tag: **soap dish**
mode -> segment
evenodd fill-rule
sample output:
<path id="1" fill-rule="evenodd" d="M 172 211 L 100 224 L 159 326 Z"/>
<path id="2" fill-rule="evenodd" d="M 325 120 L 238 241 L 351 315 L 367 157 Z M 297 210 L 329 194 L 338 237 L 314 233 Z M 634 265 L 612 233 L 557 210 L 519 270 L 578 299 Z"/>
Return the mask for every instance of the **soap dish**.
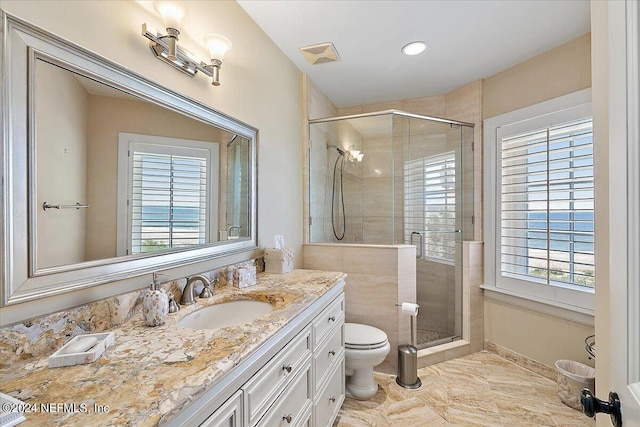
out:
<path id="1" fill-rule="evenodd" d="M 105 349 L 109 347 L 114 341 L 115 337 L 112 331 L 107 333 L 85 334 L 76 336 L 67 343 L 48 358 L 49 368 L 68 366 L 91 363 L 95 361 L 101 356 Z"/>

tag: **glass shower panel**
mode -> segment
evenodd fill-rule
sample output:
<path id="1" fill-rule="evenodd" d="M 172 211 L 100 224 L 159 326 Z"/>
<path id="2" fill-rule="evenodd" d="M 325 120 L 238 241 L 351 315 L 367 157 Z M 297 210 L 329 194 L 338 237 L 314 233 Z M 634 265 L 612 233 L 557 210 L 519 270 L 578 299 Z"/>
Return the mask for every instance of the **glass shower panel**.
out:
<path id="1" fill-rule="evenodd" d="M 458 309 L 461 305 L 461 276 L 455 269 L 461 262 L 462 194 L 459 184 L 462 176 L 461 126 L 438 122 L 411 118 L 409 122 L 407 144 L 403 154 L 404 162 L 404 242 L 417 245 L 416 273 L 417 301 L 421 308 L 418 317 L 418 346 L 422 347 L 461 337 L 461 313 Z"/>
<path id="2" fill-rule="evenodd" d="M 372 116 L 332 121 L 312 124 L 310 128 L 311 145 L 309 159 L 309 210 L 311 219 L 309 229 L 309 239 L 311 243 L 329 242 L 375 244 L 390 244 L 393 240 L 393 165 L 391 161 L 392 155 L 392 115 L 377 115 Z"/>
<path id="3" fill-rule="evenodd" d="M 309 210 L 310 214 L 309 241 L 313 243 L 357 243 L 377 245 L 411 244 L 416 246 L 416 286 L 417 302 L 421 307 L 418 317 L 418 347 L 426 347 L 458 339 L 462 336 L 462 241 L 474 239 L 474 189 L 473 127 L 446 120 L 395 111 L 390 111 L 313 121 L 310 125 L 311 145 L 309 159 Z"/>

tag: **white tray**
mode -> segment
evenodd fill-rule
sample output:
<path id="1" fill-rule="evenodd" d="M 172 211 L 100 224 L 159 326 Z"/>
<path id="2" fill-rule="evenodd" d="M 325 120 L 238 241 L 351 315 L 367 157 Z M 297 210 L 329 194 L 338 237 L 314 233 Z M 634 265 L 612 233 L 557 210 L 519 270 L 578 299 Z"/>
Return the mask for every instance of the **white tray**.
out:
<path id="1" fill-rule="evenodd" d="M 85 334 L 75 337 L 48 358 L 49 368 L 68 366 L 92 363 L 100 357 L 106 348 L 108 348 L 114 341 L 115 337 L 113 332 L 109 332 L 107 333 Z M 94 337 L 98 340 L 94 346 L 86 351 L 77 353 L 67 353 L 68 347 L 72 345 L 80 339 L 87 337 Z"/>

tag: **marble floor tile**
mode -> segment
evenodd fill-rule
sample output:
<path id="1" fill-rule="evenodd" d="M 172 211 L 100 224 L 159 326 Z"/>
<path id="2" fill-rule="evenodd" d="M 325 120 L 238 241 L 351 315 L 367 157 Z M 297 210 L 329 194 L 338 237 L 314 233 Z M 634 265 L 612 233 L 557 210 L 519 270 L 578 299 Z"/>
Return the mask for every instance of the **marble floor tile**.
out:
<path id="1" fill-rule="evenodd" d="M 394 375 L 375 373 L 379 386 L 377 395 L 370 401 L 360 401 L 347 398 L 333 427 L 455 427 L 468 426 L 491 427 L 567 427 L 571 426 L 594 427 L 595 423 L 580 412 L 567 407 L 558 399 L 556 383 L 494 354 L 483 351 L 420 369 L 418 374 L 423 384 L 421 388 L 414 390 L 405 389 L 396 384 Z"/>

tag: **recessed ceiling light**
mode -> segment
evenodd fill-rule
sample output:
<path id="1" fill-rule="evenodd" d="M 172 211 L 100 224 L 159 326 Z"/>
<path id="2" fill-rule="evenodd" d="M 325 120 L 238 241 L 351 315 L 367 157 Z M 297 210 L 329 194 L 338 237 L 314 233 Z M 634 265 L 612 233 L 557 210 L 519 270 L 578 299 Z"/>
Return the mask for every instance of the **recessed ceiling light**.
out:
<path id="1" fill-rule="evenodd" d="M 419 54 L 423 52 L 426 48 L 426 43 L 421 41 L 415 41 L 410 43 L 409 43 L 402 48 L 402 52 L 407 55 L 411 56 Z"/>

